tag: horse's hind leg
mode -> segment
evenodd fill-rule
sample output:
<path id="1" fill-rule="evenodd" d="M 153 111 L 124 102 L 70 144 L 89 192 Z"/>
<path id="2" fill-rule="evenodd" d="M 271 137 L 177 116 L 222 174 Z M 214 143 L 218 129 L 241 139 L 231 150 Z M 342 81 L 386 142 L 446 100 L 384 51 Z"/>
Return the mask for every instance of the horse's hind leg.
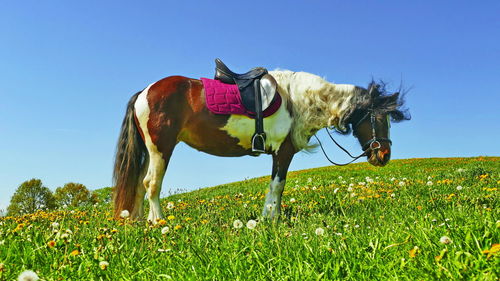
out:
<path id="1" fill-rule="evenodd" d="M 143 183 L 149 166 L 149 159 L 146 159 L 144 166 L 139 178 L 137 187 L 136 188 L 136 192 L 134 204 L 134 207 L 131 214 L 131 218 L 136 218 L 140 220 L 142 220 L 144 216 L 144 197 L 146 193 L 146 189 Z"/>
<path id="2" fill-rule="evenodd" d="M 164 218 L 163 217 L 160 205 L 160 195 L 163 178 L 165 174 L 166 166 L 166 162 L 163 158 L 161 153 L 156 149 L 156 146 L 152 145 L 148 147 L 149 157 L 149 163 L 147 172 L 145 177 L 143 181 L 145 189 L 150 204 L 150 208 L 148 217 L 148 221 L 155 223 L 160 219 Z"/>

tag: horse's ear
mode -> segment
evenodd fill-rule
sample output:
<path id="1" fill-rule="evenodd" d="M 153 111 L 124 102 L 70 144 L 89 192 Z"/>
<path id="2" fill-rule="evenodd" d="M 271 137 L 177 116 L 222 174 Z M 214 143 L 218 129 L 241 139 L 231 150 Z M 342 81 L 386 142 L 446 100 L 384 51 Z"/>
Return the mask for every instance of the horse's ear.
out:
<path id="1" fill-rule="evenodd" d="M 373 82 L 370 84 L 369 91 L 370 96 L 375 97 L 379 96 L 380 94 L 379 90 L 380 86 L 380 85 Z"/>

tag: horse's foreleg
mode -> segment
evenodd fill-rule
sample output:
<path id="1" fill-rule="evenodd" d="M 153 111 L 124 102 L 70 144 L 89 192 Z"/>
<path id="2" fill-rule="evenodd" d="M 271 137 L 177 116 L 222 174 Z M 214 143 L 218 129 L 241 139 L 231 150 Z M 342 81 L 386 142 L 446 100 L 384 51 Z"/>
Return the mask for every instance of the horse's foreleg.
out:
<path id="1" fill-rule="evenodd" d="M 282 195 L 286 181 L 286 176 L 287 172 L 295 151 L 290 141 L 285 141 L 280 149 L 277 153 L 273 154 L 273 171 L 272 171 L 270 187 L 268 192 L 266 195 L 262 215 L 265 218 L 269 218 L 274 219 L 279 217 L 281 210 L 281 201 Z"/>

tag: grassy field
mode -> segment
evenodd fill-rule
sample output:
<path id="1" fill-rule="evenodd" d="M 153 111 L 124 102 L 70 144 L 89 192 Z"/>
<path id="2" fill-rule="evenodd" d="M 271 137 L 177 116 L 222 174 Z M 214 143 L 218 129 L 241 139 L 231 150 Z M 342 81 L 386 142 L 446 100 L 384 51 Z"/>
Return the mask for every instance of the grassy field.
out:
<path id="1" fill-rule="evenodd" d="M 258 221 L 253 229 L 247 227 L 247 221 L 258 219 L 269 178 L 264 177 L 171 196 L 163 200 L 162 205 L 167 218 L 154 226 L 145 223 L 111 219 L 111 206 L 103 205 L 87 210 L 43 212 L 16 218 L 10 217 L 0 219 L 0 280 L 12 280 L 25 270 L 33 270 L 44 280 L 324 280 L 498 280 L 500 273 L 500 225 L 499 207 L 500 158 L 480 157 L 472 158 L 394 160 L 386 168 L 377 168 L 365 163 L 341 167 L 328 167 L 289 173 L 283 199 L 284 214 L 279 222 Z"/>

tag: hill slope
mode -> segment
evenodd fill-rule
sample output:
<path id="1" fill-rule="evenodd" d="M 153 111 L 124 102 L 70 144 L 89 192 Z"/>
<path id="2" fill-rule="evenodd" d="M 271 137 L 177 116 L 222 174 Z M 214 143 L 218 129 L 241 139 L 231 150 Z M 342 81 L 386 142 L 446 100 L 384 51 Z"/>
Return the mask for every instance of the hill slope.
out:
<path id="1" fill-rule="evenodd" d="M 161 279 L 258 280 L 263 279 L 326 280 L 343 279 L 360 280 L 397 279 L 426 280 L 469 279 L 496 280 L 499 276 L 500 231 L 498 189 L 500 181 L 500 158 L 495 157 L 443 159 L 413 159 L 392 161 L 387 167 L 377 168 L 364 163 L 343 167 L 327 167 L 289 173 L 284 195 L 283 208 L 284 214 L 279 222 L 258 222 L 254 229 L 247 228 L 246 223 L 260 215 L 268 177 L 233 183 L 168 197 L 161 203 L 167 218 L 154 227 L 146 223 L 112 219 L 109 206 L 105 205 L 89 210 L 40 213 L 19 218 L 3 218 L 0 223 L 0 280 L 13 279 L 24 269 L 34 270 L 44 279 L 103 279 L 148 280 Z"/>

